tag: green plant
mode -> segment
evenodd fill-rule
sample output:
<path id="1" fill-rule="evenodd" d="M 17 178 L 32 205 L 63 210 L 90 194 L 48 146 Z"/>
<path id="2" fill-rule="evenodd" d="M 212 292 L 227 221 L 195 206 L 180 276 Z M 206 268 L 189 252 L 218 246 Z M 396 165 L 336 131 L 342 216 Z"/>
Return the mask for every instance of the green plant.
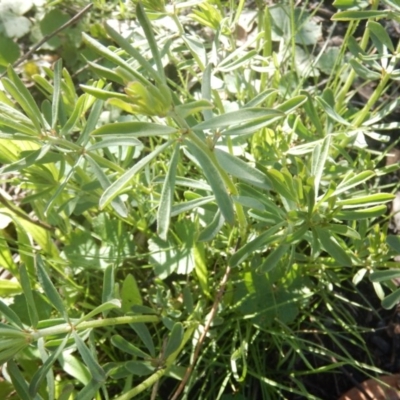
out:
<path id="1" fill-rule="evenodd" d="M 1 301 L 0 356 L 13 387 L 21 398 L 106 398 L 127 399 L 139 395 L 155 398 L 159 386 L 168 384 L 167 376 L 181 383 L 186 399 L 196 390 L 196 398 L 228 398 L 230 391 L 252 396 L 251 382 L 256 382 L 263 398 L 276 398 L 286 391 L 311 398 L 295 370 L 288 380 L 283 372 L 296 366 L 300 357 L 308 374 L 316 372 L 301 352 L 323 353 L 327 371 L 351 361 L 351 354 L 335 354 L 304 337 L 297 337 L 320 304 L 333 308 L 336 322 L 363 346 L 362 337 L 344 306 L 333 303 L 331 288 L 352 279 L 356 284 L 369 275 L 379 296 L 385 297 L 384 288 L 395 289 L 390 279 L 399 273 L 384 268 L 398 266 L 392 259 L 399 246 L 396 238 L 387 235 L 386 205 L 395 195 L 382 190 L 380 178 L 398 169 L 397 165 L 381 167 L 373 151 L 359 145 L 364 136 L 389 127 L 381 121 L 398 105 L 397 100 L 378 101 L 396 77 L 397 50 L 376 18 L 396 17 L 400 7 L 390 1 L 391 11 L 377 11 L 377 0 L 366 10 L 339 11 L 333 19 L 350 21 L 345 43 L 333 65 L 321 60 L 323 49 L 304 63 L 304 55 L 317 43 L 320 32 L 307 9 L 296 10 L 291 3 L 257 9 L 257 35 L 241 45 L 236 34 L 245 1 L 234 7 L 218 1 L 177 3 L 173 8 L 161 2 L 137 2 L 134 40 L 125 37 L 106 24 L 103 28 L 114 45 L 108 47 L 88 34 L 83 34 L 84 43 L 103 60 L 87 62 L 94 77 L 77 91 L 73 80 L 60 59 L 44 74 L 31 77 L 45 99 L 39 105 L 10 66 L 0 94 L 1 176 L 8 187 L 18 187 L 24 195 L 0 193 L 0 214 L 4 222 L 0 251 L 1 264 L 18 280 L 13 284 L 0 280 L 1 296 L 15 295 L 14 302 Z M 377 82 L 368 102 L 360 110 L 350 104 L 355 78 Z M 352 36 L 358 22 L 368 20 L 360 45 Z M 194 23 L 213 30 L 210 43 L 201 36 Z M 388 309 L 400 299 L 396 290 L 382 301 Z M 265 347 L 279 369 L 269 368 L 261 349 Z M 324 328 L 318 319 L 312 325 L 336 340 L 335 331 Z M 323 90 L 319 90 L 318 77 L 330 70 Z M 344 62 L 347 48 L 354 56 L 349 65 Z M 280 49 L 273 51 L 272 41 L 280 37 Z M 360 370 L 378 370 L 372 366 L 353 365 Z M 352 2 L 351 6 L 363 8 L 364 2 Z M 188 7 L 195 7 L 190 15 L 181 12 Z M 340 8 L 348 3 L 337 0 L 334 4 Z"/>

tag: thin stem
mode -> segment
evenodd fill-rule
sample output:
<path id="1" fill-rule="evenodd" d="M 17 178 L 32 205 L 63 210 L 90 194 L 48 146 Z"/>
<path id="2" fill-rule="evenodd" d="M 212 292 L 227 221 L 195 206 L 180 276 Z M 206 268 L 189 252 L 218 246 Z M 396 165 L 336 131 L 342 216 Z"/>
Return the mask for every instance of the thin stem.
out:
<path id="1" fill-rule="evenodd" d="M 160 318 L 154 315 L 136 315 L 134 316 L 127 316 L 103 319 L 93 320 L 89 321 L 85 321 L 76 326 L 73 323 L 69 324 L 63 324 L 47 328 L 41 329 L 33 333 L 31 337 L 35 341 L 42 337 L 72 332 L 74 330 L 82 330 L 96 328 L 100 328 L 122 324 L 140 323 L 151 322 L 159 322 Z"/>

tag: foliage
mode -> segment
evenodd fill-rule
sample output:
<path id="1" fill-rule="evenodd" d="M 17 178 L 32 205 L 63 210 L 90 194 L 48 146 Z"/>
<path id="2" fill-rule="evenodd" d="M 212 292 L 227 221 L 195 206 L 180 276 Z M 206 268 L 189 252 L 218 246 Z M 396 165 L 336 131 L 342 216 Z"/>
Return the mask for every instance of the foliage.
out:
<path id="1" fill-rule="evenodd" d="M 379 100 L 398 78 L 398 51 L 379 21 L 383 18 L 398 18 L 399 6 L 388 1 L 386 10 L 378 10 L 379 3 L 337 2 L 333 20 L 348 22 L 345 44 L 333 50 L 337 56 L 323 58 L 324 46 L 317 52 L 321 31 L 309 11 L 282 4 L 254 9 L 255 33 L 246 32 L 244 43 L 238 36 L 245 1 L 234 7 L 219 1 L 178 2 L 173 8 L 163 2 L 135 2 L 135 23 L 127 37 L 105 23 L 101 29 L 108 42 L 83 32 L 83 44 L 100 60 L 87 62 L 92 78 L 78 88 L 61 59 L 31 78 L 42 97 L 35 98 L 14 69 L 8 66 L 0 98 L 0 172 L 6 188 L 0 194 L 1 237 L 0 260 L 13 279 L 1 280 L 0 357 L 8 390 L 25 399 L 155 398 L 159 386 L 182 382 L 203 332 L 207 341 L 184 391 L 185 398 L 228 398 L 233 391 L 254 399 L 254 381 L 261 398 L 276 398 L 286 391 L 311 398 L 301 382 L 301 374 L 315 372 L 302 351 L 322 354 L 328 371 L 345 362 L 363 369 L 348 356 L 333 354 L 295 332 L 315 328 L 335 337 L 312 313 L 322 306 L 334 309 L 336 324 L 346 329 L 351 337 L 363 342 L 352 318 L 334 298 L 343 281 L 370 279 L 385 308 L 392 308 L 400 299 L 392 279 L 399 276 L 394 258 L 400 250 L 399 238 L 388 234 L 387 203 L 394 199 L 395 187 L 383 188 L 382 179 L 398 169 L 397 165 L 381 166 L 381 157 L 365 146 L 368 137 L 398 126 L 383 120 L 399 105 L 396 99 Z M 356 78 L 375 88 L 365 105 L 358 107 L 351 102 Z M 367 23 L 360 43 L 353 35 L 359 21 Z M 305 371 L 286 375 L 302 359 Z M 220 282 L 229 276 L 224 292 L 218 302 Z M 218 310 L 211 329 L 207 326 L 213 307 Z M 42 21 L 51 20 L 59 11 L 52 9 Z M 352 56 L 350 63 L 345 63 L 348 51 Z M 268 356 L 277 363 L 269 365 Z"/>

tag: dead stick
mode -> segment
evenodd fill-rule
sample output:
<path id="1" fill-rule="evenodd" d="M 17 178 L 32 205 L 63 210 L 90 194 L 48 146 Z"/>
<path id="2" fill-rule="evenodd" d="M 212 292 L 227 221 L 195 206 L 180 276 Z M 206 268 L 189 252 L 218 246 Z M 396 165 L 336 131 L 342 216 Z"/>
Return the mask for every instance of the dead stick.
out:
<path id="1" fill-rule="evenodd" d="M 89 4 L 86 6 L 73 17 L 71 19 L 48 35 L 46 35 L 37 43 L 26 53 L 16 61 L 12 65 L 14 68 L 19 65 L 26 60 L 45 43 L 60 32 L 68 27 L 72 25 L 79 20 L 82 16 L 84 14 L 93 6 L 93 4 Z M 6 73 L 5 71 L 0 77 L 3 77 Z"/>
<path id="2" fill-rule="evenodd" d="M 209 318 L 206 324 L 202 334 L 196 346 L 192 362 L 186 370 L 185 375 L 180 384 L 178 388 L 175 392 L 171 400 L 176 400 L 183 390 L 193 371 L 194 367 L 196 363 L 202 346 L 206 336 L 210 328 L 212 322 L 217 312 L 217 309 L 220 302 L 226 286 L 229 276 L 231 269 L 229 266 L 227 266 L 223 277 L 220 284 L 220 288 L 217 294 L 210 313 Z"/>

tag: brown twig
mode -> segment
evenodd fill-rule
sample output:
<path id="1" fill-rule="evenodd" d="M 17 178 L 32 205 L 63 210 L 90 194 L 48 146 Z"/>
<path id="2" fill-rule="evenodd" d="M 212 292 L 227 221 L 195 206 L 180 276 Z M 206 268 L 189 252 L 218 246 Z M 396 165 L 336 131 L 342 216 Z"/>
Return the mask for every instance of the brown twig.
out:
<path id="1" fill-rule="evenodd" d="M 197 361 L 202 346 L 206 336 L 210 328 L 212 322 L 217 312 L 218 306 L 222 298 L 231 270 L 230 266 L 227 266 L 223 277 L 220 283 L 220 288 L 216 296 L 207 322 L 204 328 L 203 332 L 198 341 L 195 349 L 192 362 L 186 370 L 185 374 L 179 386 L 171 398 L 171 400 L 177 400 L 184 388 L 192 373 Z M 236 249 L 239 247 L 240 239 L 237 244 Z"/>
<path id="2" fill-rule="evenodd" d="M 26 53 L 22 56 L 12 65 L 14 68 L 19 65 L 26 60 L 45 43 L 56 35 L 63 30 L 77 22 L 93 5 L 92 3 L 86 6 L 67 22 L 49 34 L 44 36 L 41 40 L 37 43 Z M 0 78 L 6 74 L 6 71 L 0 75 Z"/>

